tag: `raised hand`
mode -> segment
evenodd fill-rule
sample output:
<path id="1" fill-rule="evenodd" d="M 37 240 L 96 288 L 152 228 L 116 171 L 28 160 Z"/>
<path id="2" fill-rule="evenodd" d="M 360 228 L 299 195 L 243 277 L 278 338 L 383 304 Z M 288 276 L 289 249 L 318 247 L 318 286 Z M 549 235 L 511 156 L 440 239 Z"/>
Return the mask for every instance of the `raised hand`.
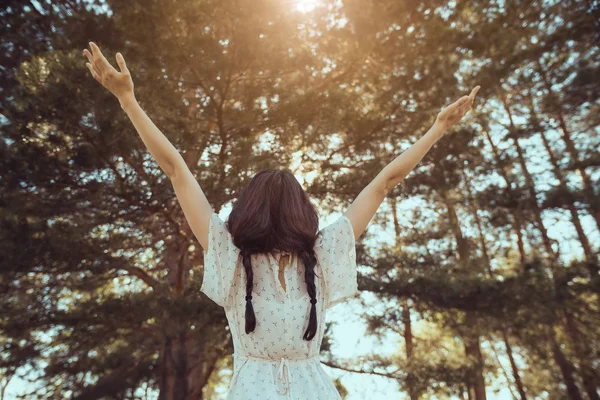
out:
<path id="1" fill-rule="evenodd" d="M 124 59 L 121 53 L 117 53 L 116 58 L 117 63 L 121 71 L 117 71 L 108 61 L 95 43 L 90 42 L 92 53 L 88 50 L 84 48 L 83 52 L 90 61 L 86 64 L 94 79 L 100 83 L 114 95 L 123 103 L 127 98 L 134 97 L 134 87 L 130 72 L 127 67 Z"/>
<path id="2" fill-rule="evenodd" d="M 448 129 L 461 120 L 463 117 L 472 107 L 475 96 L 481 87 L 477 86 L 471 91 L 470 95 L 462 97 L 455 102 L 446 107 L 437 115 L 435 123 L 440 125 L 444 129 Z"/>

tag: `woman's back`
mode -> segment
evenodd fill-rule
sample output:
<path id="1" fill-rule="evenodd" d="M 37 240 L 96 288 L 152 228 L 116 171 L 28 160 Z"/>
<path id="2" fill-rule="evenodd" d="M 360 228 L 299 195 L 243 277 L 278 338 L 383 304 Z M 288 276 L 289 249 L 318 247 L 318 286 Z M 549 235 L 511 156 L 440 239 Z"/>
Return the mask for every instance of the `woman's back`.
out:
<path id="1" fill-rule="evenodd" d="M 234 350 L 234 373 L 227 399 L 268 399 L 291 398 L 332 399 L 339 398 L 339 394 L 321 366 L 319 359 L 319 351 L 323 337 L 325 314 L 327 309 L 358 292 L 354 233 L 350 221 L 344 216 L 321 230 L 314 248 L 317 259 L 315 284 L 317 289 L 317 334 L 310 342 L 302 339 L 308 323 L 311 304 L 307 291 L 303 264 L 297 255 L 291 254 L 289 258 L 290 265 L 283 270 L 284 288 L 279 278 L 279 262 L 282 252 L 251 255 L 254 278 L 252 290 L 252 302 L 256 318 L 256 326 L 253 332 L 245 333 L 246 276 L 239 257 L 240 251 L 235 245 L 223 221 L 214 212 L 210 220 L 208 249 L 205 253 L 205 274 L 201 290 L 217 303 L 225 308 L 233 340 Z"/>

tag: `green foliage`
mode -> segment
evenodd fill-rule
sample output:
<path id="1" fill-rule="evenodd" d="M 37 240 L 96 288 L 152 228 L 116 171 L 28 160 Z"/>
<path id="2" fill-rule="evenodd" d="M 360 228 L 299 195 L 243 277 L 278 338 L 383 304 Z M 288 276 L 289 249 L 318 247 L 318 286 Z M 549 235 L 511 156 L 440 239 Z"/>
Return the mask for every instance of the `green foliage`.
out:
<path id="1" fill-rule="evenodd" d="M 332 211 L 349 204 L 389 161 L 411 145 L 431 126 L 438 110 L 478 84 L 483 86 L 471 117 L 438 142 L 414 171 L 392 191 L 373 222 L 393 234 L 391 247 L 370 230 L 358 244 L 361 290 L 372 293 L 384 310 L 364 304 L 364 319 L 371 335 L 396 337 L 403 344 L 389 355 L 372 355 L 369 361 L 339 368 L 390 377 L 410 399 L 461 396 L 481 400 L 482 387 L 490 395 L 504 388 L 520 399 L 519 388 L 530 398 L 592 398 L 599 387 L 598 248 L 600 241 L 598 102 L 599 41 L 597 11 L 589 1 L 556 2 L 324 1 L 308 13 L 299 12 L 287 1 L 164 1 L 24 2 L 11 0 L 3 8 L 0 143 L 0 374 L 8 379 L 27 366 L 39 375 L 25 398 L 144 399 L 146 389 L 160 391 L 163 399 L 188 398 L 192 392 L 214 398 L 217 385 L 227 385 L 232 345 L 224 312 L 199 292 L 202 275 L 202 250 L 188 227 L 169 182 L 145 148 L 118 102 L 89 76 L 82 51 L 90 40 L 98 43 L 114 66 L 117 50 L 125 56 L 142 107 L 179 150 L 217 211 L 229 204 L 254 173 L 267 167 L 286 167 L 310 177 L 304 187 L 324 210 Z M 336 366 L 331 336 L 321 347 Z M 343 396 L 353 394 L 345 379 L 335 383 Z"/>

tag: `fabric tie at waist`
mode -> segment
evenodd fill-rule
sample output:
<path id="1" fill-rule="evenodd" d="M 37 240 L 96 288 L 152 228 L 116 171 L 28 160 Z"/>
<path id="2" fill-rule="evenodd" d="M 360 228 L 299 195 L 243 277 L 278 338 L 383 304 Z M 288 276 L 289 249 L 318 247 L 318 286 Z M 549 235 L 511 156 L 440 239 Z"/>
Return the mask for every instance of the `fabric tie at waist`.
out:
<path id="1" fill-rule="evenodd" d="M 276 378 L 276 384 L 277 390 L 279 394 L 286 394 L 289 389 L 290 378 L 289 373 L 289 368 L 286 357 L 282 357 L 280 361 L 278 372 Z"/>
<path id="2" fill-rule="evenodd" d="M 279 361 L 278 371 L 275 380 L 276 388 L 279 394 L 284 395 L 291 391 L 290 383 L 291 385 L 291 379 L 289 369 L 289 362 L 306 361 L 314 360 L 320 362 L 319 356 L 317 355 L 311 357 L 299 358 L 293 357 L 295 358 L 280 357 L 276 359 L 264 357 L 244 355 L 235 353 L 233 355 L 235 359 L 242 361 L 241 365 L 237 369 L 239 370 L 244 363 L 249 359 L 253 359 L 261 361 L 266 361 L 274 363 Z"/>

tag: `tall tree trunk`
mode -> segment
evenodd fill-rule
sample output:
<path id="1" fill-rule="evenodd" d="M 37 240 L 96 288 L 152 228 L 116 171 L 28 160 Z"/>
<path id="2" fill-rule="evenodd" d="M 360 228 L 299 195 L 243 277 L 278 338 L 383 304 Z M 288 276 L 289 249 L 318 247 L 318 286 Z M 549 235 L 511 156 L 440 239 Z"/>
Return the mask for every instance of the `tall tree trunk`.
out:
<path id="1" fill-rule="evenodd" d="M 191 332 L 188 319 L 172 319 L 165 335 L 160 353 L 160 359 L 159 400 L 202 400 L 202 390 L 209 380 L 211 372 L 219 358 L 223 356 L 222 352 L 206 348 L 198 331 Z M 188 237 L 192 235 L 190 226 L 186 224 L 181 228 L 184 233 L 181 240 L 168 249 L 165 259 L 168 269 L 167 277 L 172 297 L 183 298 L 189 272 L 189 266 L 193 264 L 187 257 L 191 254 L 186 250 L 189 245 Z M 228 336 L 224 340 L 223 347 L 227 349 L 226 342 L 232 339 Z"/>
<path id="2" fill-rule="evenodd" d="M 172 336 L 167 336 L 164 341 L 161 353 L 161 368 L 160 391 L 159 400 L 188 400 L 187 354 L 185 343 L 185 330 L 180 329 L 178 333 Z"/>
<path id="3" fill-rule="evenodd" d="M 502 102 L 509 119 L 510 127 L 510 136 L 517 152 L 518 158 L 526 183 L 526 188 L 529 193 L 530 199 L 529 205 L 531 208 L 539 230 L 542 237 L 542 241 L 545 249 L 553 261 L 557 259 L 557 255 L 552 248 L 552 244 L 544 224 L 541 210 L 537 202 L 537 193 L 535 189 L 535 185 L 526 163 L 524 153 L 517 137 L 518 133 L 513 118 L 512 113 L 505 97 Z"/>
<path id="4" fill-rule="evenodd" d="M 528 98 L 530 105 L 530 110 L 533 122 L 540 135 L 544 146 L 548 154 L 555 176 L 559 182 L 559 186 L 563 193 L 568 193 L 568 202 L 567 206 L 571 216 L 571 221 L 575 228 L 580 242 L 582 246 L 586 260 L 590 263 L 595 262 L 595 256 L 590 244 L 587 236 L 584 231 L 576 208 L 565 178 L 561 170 L 553 150 L 539 121 L 533 100 L 530 93 L 528 93 Z"/>
<path id="5" fill-rule="evenodd" d="M 490 278 L 494 277 L 494 273 L 491 268 L 491 264 L 487 244 L 485 240 L 481 219 L 480 219 L 477 207 L 474 207 L 469 201 L 469 206 L 474 217 L 478 231 L 478 234 L 481 247 L 485 267 Z M 508 340 L 507 328 L 502 323 L 501 331 L 511 365 L 512 372 L 514 380 L 519 392 L 521 400 L 527 400 L 526 396 L 518 368 L 515 362 L 511 346 Z M 468 177 L 463 169 L 462 171 L 464 182 L 470 198 L 474 198 L 472 188 L 469 177 Z"/>
<path id="6" fill-rule="evenodd" d="M 165 336 L 160 354 L 161 373 L 159 386 L 160 390 L 159 400 L 187 400 L 188 396 L 188 353 L 186 335 L 187 327 L 185 321 L 179 320 L 172 320 Z M 165 261 L 168 268 L 167 278 L 172 296 L 179 297 L 183 295 L 186 275 L 184 271 L 186 269 L 180 261 L 179 255 L 187 252 L 181 252 L 182 243 L 187 242 L 185 238 L 178 243 L 174 243 L 166 252 Z"/>
<path id="7" fill-rule="evenodd" d="M 404 335 L 407 357 L 408 359 L 412 359 L 414 351 L 412 327 L 410 316 L 410 308 L 406 299 L 403 299 L 402 304 L 403 309 L 402 310 L 402 319 L 404 326 Z"/>
<path id="8" fill-rule="evenodd" d="M 497 149 L 491 138 L 488 130 L 484 129 L 484 132 L 492 150 L 498 170 L 504 181 L 506 186 L 506 190 L 510 199 L 519 204 L 517 201 L 511 186 L 511 183 L 504 168 L 501 164 L 501 159 Z M 517 237 L 517 244 L 521 263 L 524 264 L 527 258 L 524 245 L 521 222 L 522 217 L 520 208 L 513 211 L 512 220 L 514 228 L 514 231 Z"/>
<path id="9" fill-rule="evenodd" d="M 468 333 L 462 335 L 465 348 L 465 355 L 473 362 L 474 368 L 468 379 L 469 393 L 469 397 L 475 400 L 486 400 L 485 382 L 483 370 L 483 359 L 480 348 L 480 341 L 478 333 L 472 331 L 476 330 L 473 315 L 470 313 L 466 313 L 466 326 L 470 329 Z M 441 190 L 440 194 L 446 206 L 449 221 L 457 244 L 458 258 L 463 262 L 468 262 L 470 258 L 470 253 L 467 240 L 464 238 L 454 206 L 448 198 L 446 193 Z"/>
<path id="10" fill-rule="evenodd" d="M 414 348 L 412 327 L 410 307 L 408 303 L 407 299 L 402 299 L 402 320 L 404 327 L 404 337 L 406 349 L 406 355 L 408 360 L 412 360 L 414 356 Z M 419 393 L 415 385 L 415 378 L 413 373 L 409 372 L 406 379 L 410 400 L 419 400 Z"/>
<path id="11" fill-rule="evenodd" d="M 574 163 L 583 183 L 584 194 L 590 207 L 590 212 L 596 223 L 597 228 L 600 230 L 600 209 L 595 205 L 597 202 L 596 197 L 591 180 L 586 171 L 580 167 L 581 161 L 570 132 L 567 126 L 566 120 L 562 108 L 562 104 L 559 99 L 552 90 L 550 81 L 548 77 L 547 72 L 543 67 L 540 60 L 536 60 L 538 70 L 549 96 L 555 101 L 558 106 L 555 118 L 558 121 L 564 143 L 573 163 Z"/>
<path id="12" fill-rule="evenodd" d="M 566 323 L 566 327 L 572 343 L 580 363 L 581 376 L 585 390 L 588 396 L 589 400 L 600 400 L 597 390 L 600 386 L 600 380 L 589 360 L 590 355 L 593 355 L 593 351 L 588 344 L 585 338 L 582 337 L 577 327 L 576 322 L 571 313 L 567 309 L 564 312 Z"/>
<path id="13" fill-rule="evenodd" d="M 510 343 L 508 335 L 505 329 L 502 330 L 503 339 L 505 344 L 508 357 L 510 362 L 513 375 L 521 400 L 526 400 L 527 398 L 523 384 L 521 380 L 520 374 L 513 355 L 512 347 Z"/>
<path id="14" fill-rule="evenodd" d="M 582 396 L 576 384 L 574 376 L 574 368 L 572 364 L 565 356 L 555 336 L 554 329 L 549 326 L 547 336 L 550 341 L 551 346 L 554 359 L 561 371 L 562 376 L 567 389 L 567 393 L 569 400 L 583 400 Z"/>
<path id="15" fill-rule="evenodd" d="M 528 190 L 532 199 L 531 203 L 537 223 L 543 239 L 543 243 L 547 252 L 552 255 L 551 264 L 555 266 L 559 256 L 552 250 L 551 243 L 542 219 L 541 210 L 537 202 L 537 195 L 534 183 L 526 164 L 524 154 L 517 137 L 518 133 L 514 122 L 511 110 L 505 97 L 502 101 L 506 112 L 509 118 L 510 128 L 510 136 L 512 137 L 514 145 L 517 151 L 518 157 L 526 182 Z M 569 395 L 569 399 L 573 400 L 577 400 L 581 399 L 581 395 L 573 377 L 574 371 L 573 365 L 564 354 L 559 344 L 556 339 L 553 326 L 549 326 L 550 334 L 547 336 L 550 341 L 554 359 L 561 371 Z"/>
<path id="16" fill-rule="evenodd" d="M 412 360 L 414 351 L 413 336 L 411 318 L 411 310 L 407 299 L 402 299 L 401 303 L 402 305 L 402 312 L 401 316 L 404 327 L 404 338 L 406 350 L 406 356 L 408 360 Z M 396 242 L 396 246 L 400 245 L 399 240 L 401 232 L 398 219 L 397 206 L 397 202 L 396 198 L 392 198 L 391 201 L 393 219 Z M 410 400 L 419 400 L 419 394 L 415 387 L 413 372 L 409 372 L 406 379 Z"/>
<path id="17" fill-rule="evenodd" d="M 476 400 L 486 400 L 485 382 L 483 372 L 484 362 L 480 347 L 480 340 L 477 335 L 473 336 L 465 335 L 463 339 L 465 347 L 465 354 L 474 364 L 474 372 L 470 378 L 470 391 L 472 391 L 473 399 Z"/>

